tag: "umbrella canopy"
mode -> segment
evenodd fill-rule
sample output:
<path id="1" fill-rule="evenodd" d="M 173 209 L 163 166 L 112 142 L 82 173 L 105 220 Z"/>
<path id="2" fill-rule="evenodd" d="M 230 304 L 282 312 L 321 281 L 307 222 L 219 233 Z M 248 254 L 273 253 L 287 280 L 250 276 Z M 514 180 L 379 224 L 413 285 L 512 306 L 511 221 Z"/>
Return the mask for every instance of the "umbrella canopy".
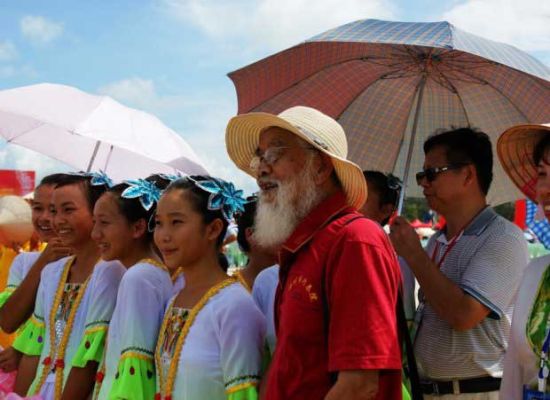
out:
<path id="1" fill-rule="evenodd" d="M 144 112 L 127 107 L 108 97 L 91 95 L 69 86 L 45 83 L 0 91 L 0 135 L 10 143 L 17 144 L 54 158 L 80 170 L 103 170 L 115 180 L 141 177 L 154 173 L 173 173 L 178 171 L 189 174 L 207 174 L 206 169 L 192 149 L 177 133 L 167 127 L 157 118 Z"/>
<path id="2" fill-rule="evenodd" d="M 510 126 L 525 122 L 540 123 L 550 120 L 550 69 L 532 57 L 512 46 L 488 40 L 460 30 L 447 22 L 419 23 L 361 20 L 327 31 L 300 44 L 229 74 L 236 87 L 239 113 L 262 111 L 276 114 L 291 106 L 304 105 L 316 108 L 338 120 L 345 129 L 348 140 L 348 158 L 364 169 L 374 169 L 404 177 L 408 196 L 422 196 L 421 191 L 409 170 L 415 172 L 422 169 L 423 161 L 422 142 L 438 129 L 469 126 L 479 128 L 491 136 L 494 145 L 499 134 Z M 495 156 L 495 178 L 488 199 L 493 205 L 521 197 L 498 163 Z"/>

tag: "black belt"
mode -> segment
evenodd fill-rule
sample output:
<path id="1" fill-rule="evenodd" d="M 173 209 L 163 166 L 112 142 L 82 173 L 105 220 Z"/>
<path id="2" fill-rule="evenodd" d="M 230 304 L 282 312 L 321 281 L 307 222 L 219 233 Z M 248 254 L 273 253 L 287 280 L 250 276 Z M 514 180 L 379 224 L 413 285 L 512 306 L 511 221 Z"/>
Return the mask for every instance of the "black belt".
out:
<path id="1" fill-rule="evenodd" d="M 453 381 L 428 381 L 421 382 L 421 386 L 423 394 L 438 395 L 454 394 L 465 393 L 480 393 L 498 391 L 500 387 L 501 380 L 500 378 L 486 377 L 476 378 Z M 454 385 L 456 386 L 458 393 L 456 393 Z"/>

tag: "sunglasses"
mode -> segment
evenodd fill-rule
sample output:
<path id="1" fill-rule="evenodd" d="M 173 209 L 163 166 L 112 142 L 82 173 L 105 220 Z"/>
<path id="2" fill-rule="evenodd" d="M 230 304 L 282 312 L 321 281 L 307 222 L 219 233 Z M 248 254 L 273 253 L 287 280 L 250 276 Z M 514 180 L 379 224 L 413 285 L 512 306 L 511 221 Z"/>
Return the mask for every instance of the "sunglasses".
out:
<path id="1" fill-rule="evenodd" d="M 440 173 L 442 173 L 446 171 L 458 169 L 466 165 L 466 163 L 462 163 L 458 164 L 454 164 L 446 166 L 441 167 L 437 167 L 425 169 L 417 173 L 416 174 L 416 181 L 418 185 L 422 185 L 421 184 L 424 178 L 430 183 L 434 181 Z"/>

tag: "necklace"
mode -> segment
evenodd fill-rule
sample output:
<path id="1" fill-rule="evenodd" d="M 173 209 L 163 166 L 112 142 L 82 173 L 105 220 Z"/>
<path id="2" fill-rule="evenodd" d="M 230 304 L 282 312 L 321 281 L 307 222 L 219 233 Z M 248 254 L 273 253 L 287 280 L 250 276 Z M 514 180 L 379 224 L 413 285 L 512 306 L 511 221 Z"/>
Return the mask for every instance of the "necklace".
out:
<path id="1" fill-rule="evenodd" d="M 175 299 L 172 300 L 163 320 L 155 353 L 155 360 L 159 377 L 159 385 L 160 391 L 155 396 L 155 400 L 171 400 L 180 357 L 182 349 L 190 329 L 199 313 L 211 298 L 224 288 L 236 282 L 235 278 L 228 278 L 210 288 L 190 311 L 189 315 L 177 340 L 175 347 L 174 354 L 170 363 L 166 380 L 161 365 L 161 361 L 162 345 L 165 339 L 165 334 Z"/>
<path id="2" fill-rule="evenodd" d="M 54 399 L 60 399 L 62 394 L 65 362 L 64 361 L 66 349 L 72 330 L 77 311 L 86 290 L 91 274 L 85 281 L 80 288 L 69 313 L 65 327 L 59 345 L 57 355 L 55 351 L 55 342 L 56 338 L 55 325 L 56 314 L 62 300 L 64 289 L 71 267 L 75 260 L 74 255 L 66 263 L 57 287 L 52 308 L 49 315 L 50 333 L 50 351 L 48 356 L 43 361 L 43 368 L 41 377 L 34 393 L 39 393 L 50 371 L 50 365 L 54 356 L 57 356 L 54 362 L 55 380 Z"/>

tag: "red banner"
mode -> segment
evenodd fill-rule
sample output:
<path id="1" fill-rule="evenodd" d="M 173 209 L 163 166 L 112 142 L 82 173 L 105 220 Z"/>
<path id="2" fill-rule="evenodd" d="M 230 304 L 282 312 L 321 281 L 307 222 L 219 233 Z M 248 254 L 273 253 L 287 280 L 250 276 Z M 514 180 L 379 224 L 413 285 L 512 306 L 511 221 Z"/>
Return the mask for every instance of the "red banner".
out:
<path id="1" fill-rule="evenodd" d="M 7 170 L 0 170 L 0 196 L 7 195 L 14 195 L 23 196 L 33 191 L 35 184 L 35 171 Z"/>

